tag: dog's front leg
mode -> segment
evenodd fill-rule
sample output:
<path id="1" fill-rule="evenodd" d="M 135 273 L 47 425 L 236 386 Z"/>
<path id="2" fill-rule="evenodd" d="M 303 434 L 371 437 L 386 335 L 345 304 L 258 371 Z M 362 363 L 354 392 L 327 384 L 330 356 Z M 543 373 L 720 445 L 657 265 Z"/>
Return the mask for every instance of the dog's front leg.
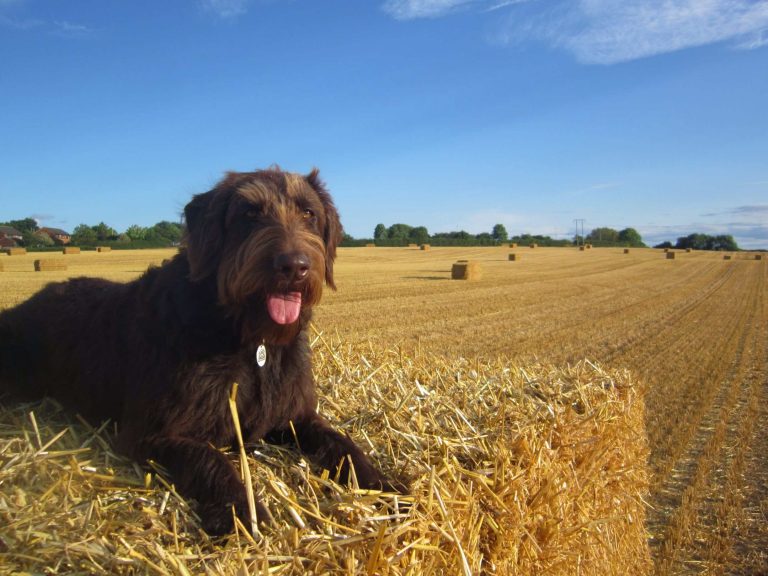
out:
<path id="1" fill-rule="evenodd" d="M 144 439 L 140 444 L 139 458 L 155 461 L 168 471 L 180 494 L 187 498 L 196 500 L 198 504 L 197 511 L 201 519 L 203 528 L 209 535 L 219 535 L 232 532 L 234 525 L 232 507 L 244 526 L 251 527 L 251 521 L 245 488 L 233 466 L 224 454 L 207 444 L 185 437 L 159 436 Z M 257 516 L 262 519 L 267 517 L 262 505 L 257 503 Z"/>
<path id="2" fill-rule="evenodd" d="M 398 482 L 393 482 L 377 469 L 369 458 L 354 442 L 350 437 L 334 429 L 326 420 L 316 413 L 311 414 L 293 422 L 293 430 L 276 430 L 267 436 L 268 441 L 280 443 L 298 443 L 299 450 L 308 456 L 313 463 L 331 472 L 332 476 L 338 474 L 339 483 L 346 484 L 351 480 L 350 461 L 354 469 L 354 473 L 359 488 L 381 490 L 387 492 L 404 492 L 405 486 Z"/>

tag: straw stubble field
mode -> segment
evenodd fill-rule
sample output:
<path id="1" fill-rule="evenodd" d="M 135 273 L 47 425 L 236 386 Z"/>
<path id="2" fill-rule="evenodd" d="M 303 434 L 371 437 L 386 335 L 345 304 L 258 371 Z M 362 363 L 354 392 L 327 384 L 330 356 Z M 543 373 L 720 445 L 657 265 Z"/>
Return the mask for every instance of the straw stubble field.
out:
<path id="1" fill-rule="evenodd" d="M 504 248 L 435 248 L 431 250 L 362 248 L 341 250 L 337 265 L 338 293 L 327 292 L 315 318 L 316 373 L 325 396 L 320 409 L 369 448 L 385 469 L 406 472 L 413 480 L 412 498 L 352 493 L 340 489 L 292 455 L 259 445 L 250 465 L 258 490 L 277 520 L 256 545 L 243 536 L 227 542 L 210 542 L 196 530 L 192 514 L 163 480 L 115 457 L 106 442 L 111 429 L 94 431 L 49 405 L 4 406 L 0 423 L 0 517 L 0 561 L 17 570 L 147 573 L 313 573 L 364 574 L 475 573 L 636 574 L 761 573 L 768 571 L 768 466 L 767 369 L 768 315 L 765 261 L 695 252 L 668 261 L 660 251 L 608 249 L 538 249 L 513 262 Z M 170 255 L 167 251 L 67 254 L 67 272 L 32 272 L 32 255 L 7 257 L 0 278 L 0 308 L 20 302 L 47 281 L 86 273 L 126 281 Z M 483 277 L 473 282 L 450 280 L 452 264 L 462 258 L 480 264 Z"/>

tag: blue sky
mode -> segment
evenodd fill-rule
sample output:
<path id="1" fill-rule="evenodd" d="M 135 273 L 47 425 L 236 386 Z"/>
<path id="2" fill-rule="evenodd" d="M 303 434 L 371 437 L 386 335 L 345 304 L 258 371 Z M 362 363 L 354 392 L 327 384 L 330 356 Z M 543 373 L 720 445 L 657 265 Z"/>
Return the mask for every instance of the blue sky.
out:
<path id="1" fill-rule="evenodd" d="M 768 247 L 768 0 L 162 0 L 0 0 L 0 221 L 33 215 L 46 225 L 68 229 L 103 221 L 117 229 L 176 219 L 191 194 L 207 190 L 228 170 L 248 170 L 277 163 L 286 170 L 305 172 L 317 165 L 335 198 L 348 233 L 370 238 L 376 223 L 424 225 L 433 233 L 461 229 L 477 233 L 503 222 L 509 232 L 572 236 L 575 218 L 584 219 L 586 227 L 636 227 L 649 244 L 695 232 L 733 235 L 743 248 Z"/>

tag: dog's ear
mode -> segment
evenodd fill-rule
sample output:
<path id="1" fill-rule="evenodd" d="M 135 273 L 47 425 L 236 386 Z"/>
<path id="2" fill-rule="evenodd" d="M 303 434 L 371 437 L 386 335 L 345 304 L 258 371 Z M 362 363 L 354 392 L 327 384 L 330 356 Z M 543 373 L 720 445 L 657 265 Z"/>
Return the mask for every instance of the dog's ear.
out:
<path id="1" fill-rule="evenodd" d="M 326 253 L 325 262 L 325 277 L 327 285 L 336 290 L 333 274 L 333 265 L 336 255 L 336 248 L 341 241 L 343 236 L 343 229 L 340 221 L 338 212 L 323 182 L 319 177 L 319 170 L 315 167 L 306 177 L 306 181 L 316 192 L 324 207 L 325 213 L 325 228 L 323 232 Z"/>
<path id="2" fill-rule="evenodd" d="M 190 269 L 190 280 L 199 281 L 215 273 L 219 262 L 224 240 L 224 227 L 227 208 L 237 181 L 237 174 L 231 173 L 213 189 L 205 193 L 195 195 L 184 209 L 185 219 L 185 231 L 184 242 L 186 246 Z"/>

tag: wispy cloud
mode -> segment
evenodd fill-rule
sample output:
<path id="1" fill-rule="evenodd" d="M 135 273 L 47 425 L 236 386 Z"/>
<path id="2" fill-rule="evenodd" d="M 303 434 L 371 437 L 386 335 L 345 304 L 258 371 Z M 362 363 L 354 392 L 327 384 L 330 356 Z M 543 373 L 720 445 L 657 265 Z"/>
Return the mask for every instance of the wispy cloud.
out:
<path id="1" fill-rule="evenodd" d="M 488 12 L 497 11 L 504 14 L 498 39 L 511 45 L 534 40 L 571 52 L 579 61 L 588 64 L 613 64 L 725 41 L 737 49 L 756 49 L 768 44 L 768 0 L 557 0 L 553 2 L 539 2 L 519 0 L 388 0 L 383 5 L 384 10 L 395 18 L 406 19 L 444 16 L 462 9 L 474 8 Z"/>
<path id="2" fill-rule="evenodd" d="M 211 12 L 224 19 L 234 18 L 247 12 L 249 1 L 247 0 L 201 0 L 201 5 L 204 10 Z"/>

